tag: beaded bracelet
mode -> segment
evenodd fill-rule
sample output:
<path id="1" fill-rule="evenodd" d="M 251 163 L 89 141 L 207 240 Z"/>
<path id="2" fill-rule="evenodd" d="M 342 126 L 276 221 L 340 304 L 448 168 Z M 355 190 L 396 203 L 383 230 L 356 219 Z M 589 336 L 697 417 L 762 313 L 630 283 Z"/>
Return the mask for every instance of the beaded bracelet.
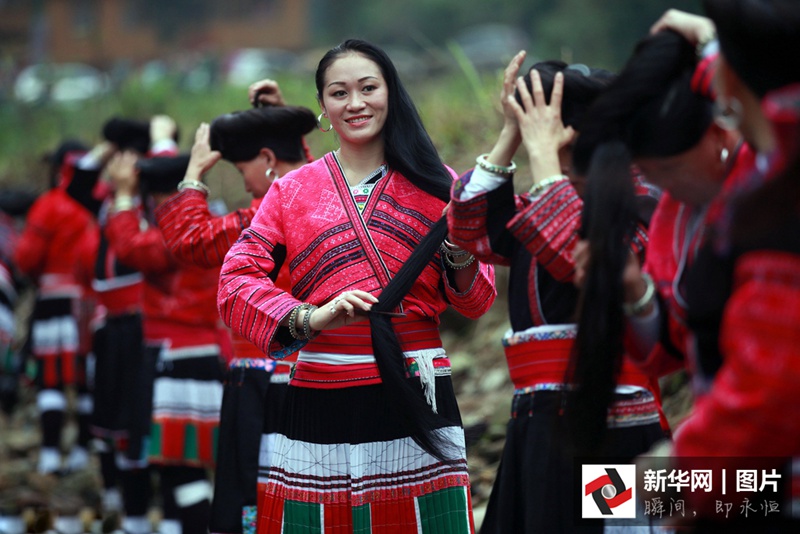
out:
<path id="1" fill-rule="evenodd" d="M 455 262 L 446 254 L 442 256 L 443 260 L 447 266 L 453 269 L 458 270 L 463 269 L 467 267 L 472 264 L 475 260 L 475 256 L 470 254 L 467 259 L 459 263 Z"/>
<path id="2" fill-rule="evenodd" d="M 116 212 L 124 211 L 134 209 L 135 205 L 133 199 L 130 195 L 124 194 L 119 194 L 114 197 L 113 211 Z"/>
<path id="3" fill-rule="evenodd" d="M 205 184 L 197 180 L 185 179 L 178 183 L 177 189 L 179 192 L 185 189 L 193 189 L 204 193 L 206 197 L 210 195 L 210 188 Z"/>
<path id="4" fill-rule="evenodd" d="M 626 316 L 632 317 L 640 314 L 648 307 L 655 297 L 655 285 L 650 275 L 646 272 L 642 272 L 642 279 L 644 280 L 646 288 L 644 294 L 635 303 L 623 303 L 623 311 Z"/>
<path id="5" fill-rule="evenodd" d="M 452 258 L 458 258 L 463 257 L 469 255 L 468 251 L 451 243 L 446 240 L 444 240 L 440 247 L 440 251 L 444 254 L 448 255 Z"/>
<path id="6" fill-rule="evenodd" d="M 489 153 L 485 154 L 482 154 L 476 158 L 476 165 L 487 172 L 506 177 L 512 176 L 517 169 L 516 165 L 512 160 L 510 166 L 503 166 L 492 164 L 488 160 Z"/>
<path id="7" fill-rule="evenodd" d="M 303 304 L 299 307 L 306 309 L 306 313 L 303 318 L 303 335 L 306 340 L 310 340 L 314 338 L 318 333 L 311 330 L 310 325 L 310 319 L 311 315 L 318 307 L 314 305 L 308 304 Z"/>
<path id="8" fill-rule="evenodd" d="M 568 180 L 568 177 L 562 174 L 558 175 L 555 175 L 545 179 L 533 185 L 529 190 L 529 194 L 534 197 L 540 195 L 545 189 L 554 184 L 563 181 Z"/>

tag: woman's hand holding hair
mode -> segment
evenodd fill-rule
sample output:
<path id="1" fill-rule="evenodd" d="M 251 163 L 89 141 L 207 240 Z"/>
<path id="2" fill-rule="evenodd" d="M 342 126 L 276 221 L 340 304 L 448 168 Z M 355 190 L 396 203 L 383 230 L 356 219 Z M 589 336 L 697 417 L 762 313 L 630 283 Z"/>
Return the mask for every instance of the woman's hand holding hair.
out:
<path id="1" fill-rule="evenodd" d="M 529 155 L 534 185 L 544 180 L 561 174 L 558 150 L 572 142 L 576 133 L 571 126 L 564 127 L 561 116 L 561 106 L 564 83 L 563 73 L 558 72 L 555 77 L 549 104 L 547 103 L 539 73 L 534 69 L 530 72 L 532 95 L 521 77 L 517 79 L 516 84 L 523 106 L 519 105 L 513 95 L 506 97 L 517 118 L 523 142 Z"/>
<path id="2" fill-rule="evenodd" d="M 496 143 L 492 150 L 486 157 L 486 161 L 491 164 L 505 167 L 509 165 L 521 142 L 521 138 L 516 115 L 508 100 L 509 95 L 513 98 L 515 87 L 515 81 L 526 55 L 526 51 L 520 51 L 512 59 L 504 72 L 503 81 L 500 95 L 500 99 L 504 120 L 503 127 Z"/>
<path id="3" fill-rule="evenodd" d="M 634 304 L 644 297 L 647 292 L 647 282 L 644 275 L 638 257 L 631 251 L 628 255 L 622 275 L 623 289 L 623 302 L 629 305 Z M 584 285 L 591 260 L 591 246 L 589 240 L 581 239 L 576 244 L 572 252 L 572 256 L 574 263 L 574 269 L 573 284 L 580 290 Z M 639 314 L 646 315 L 652 311 L 653 303 L 648 303 Z"/>
<path id="4" fill-rule="evenodd" d="M 375 296 L 365 291 L 359 290 L 353 290 L 344 292 L 327 302 L 321 305 L 312 313 L 309 323 L 310 328 L 315 331 L 329 330 L 367 320 L 367 313 L 378 300 Z M 298 317 L 298 321 L 302 321 L 303 317 Z"/>
<path id="5" fill-rule="evenodd" d="M 697 45 L 702 43 L 706 43 L 714 38 L 716 34 L 714 23 L 710 19 L 706 17 L 685 12 L 675 9 L 668 9 L 653 25 L 650 30 L 650 34 L 654 34 L 666 30 L 671 30 L 677 32 L 689 41 L 693 45 Z"/>
<path id="6" fill-rule="evenodd" d="M 204 174 L 214 166 L 222 157 L 220 152 L 211 150 L 210 143 L 210 127 L 208 123 L 201 123 L 196 132 L 194 145 L 191 150 L 191 154 L 186 173 L 185 180 L 190 181 L 201 181 Z"/>
<path id="7" fill-rule="evenodd" d="M 248 89 L 248 98 L 252 105 L 256 107 L 260 105 L 275 106 L 284 106 L 286 105 L 277 82 L 270 79 L 265 79 L 252 83 Z"/>

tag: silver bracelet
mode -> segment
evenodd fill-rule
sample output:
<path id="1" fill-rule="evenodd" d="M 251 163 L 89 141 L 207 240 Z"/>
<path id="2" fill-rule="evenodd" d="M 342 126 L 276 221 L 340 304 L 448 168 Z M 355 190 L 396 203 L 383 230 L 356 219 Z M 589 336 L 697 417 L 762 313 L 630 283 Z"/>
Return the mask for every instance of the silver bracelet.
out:
<path id="1" fill-rule="evenodd" d="M 185 179 L 178 183 L 177 190 L 180 192 L 187 188 L 192 189 L 203 192 L 207 198 L 210 193 L 210 188 L 205 184 L 197 180 Z"/>
<path id="2" fill-rule="evenodd" d="M 630 317 L 639 315 L 653 302 L 655 295 L 655 285 L 650 275 L 646 272 L 642 272 L 642 279 L 644 280 L 646 288 L 644 294 L 635 303 L 623 303 L 622 308 L 626 316 Z"/>
<path id="3" fill-rule="evenodd" d="M 470 253 L 466 250 L 451 243 L 446 240 L 445 239 L 440 246 L 440 251 L 454 259 L 464 257 L 469 255 Z"/>

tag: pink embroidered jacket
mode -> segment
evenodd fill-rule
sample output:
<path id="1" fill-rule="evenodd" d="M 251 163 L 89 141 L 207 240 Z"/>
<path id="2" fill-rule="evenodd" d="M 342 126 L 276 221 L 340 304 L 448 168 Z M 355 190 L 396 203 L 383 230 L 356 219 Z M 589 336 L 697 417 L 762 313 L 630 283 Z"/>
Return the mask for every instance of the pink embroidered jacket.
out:
<path id="1" fill-rule="evenodd" d="M 440 217 L 446 203 L 422 191 L 397 172 L 391 170 L 375 186 L 362 212 L 358 210 L 350 188 L 334 155 L 330 154 L 285 176 L 272 185 L 252 222 L 226 256 L 221 273 L 218 297 L 219 310 L 225 323 L 274 358 L 282 358 L 301 347 L 279 329 L 279 322 L 302 301 L 320 305 L 346 290 L 360 289 L 378 296 L 408 258 L 417 244 Z M 473 284 L 467 291 L 460 293 L 450 285 L 438 252 L 419 277 L 402 303 L 409 319 L 426 320 L 435 325 L 448 304 L 466 317 L 477 318 L 490 308 L 496 295 L 493 266 L 481 264 Z M 267 275 L 283 262 L 287 262 L 290 274 L 291 292 L 280 290 Z M 351 326 L 324 332 L 314 341 L 343 334 Z"/>

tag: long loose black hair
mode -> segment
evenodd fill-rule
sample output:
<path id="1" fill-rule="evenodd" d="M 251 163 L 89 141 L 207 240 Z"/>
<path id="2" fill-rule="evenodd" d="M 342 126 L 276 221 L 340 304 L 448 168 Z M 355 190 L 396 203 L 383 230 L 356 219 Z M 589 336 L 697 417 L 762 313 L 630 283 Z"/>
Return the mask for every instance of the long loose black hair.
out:
<path id="1" fill-rule="evenodd" d="M 394 65 L 386 53 L 378 47 L 366 41 L 355 39 L 351 39 L 343 42 L 326 53 L 320 61 L 317 68 L 315 78 L 317 97 L 321 103 L 326 72 L 335 60 L 347 54 L 360 54 L 378 65 L 387 84 L 388 94 L 388 112 L 382 132 L 385 158 L 389 167 L 398 171 L 416 186 L 428 193 L 444 201 L 449 201 L 452 177 L 444 166 L 411 98 L 401 81 Z"/>
<path id="2" fill-rule="evenodd" d="M 608 409 L 612 403 L 624 353 L 623 338 L 625 321 L 622 309 L 623 295 L 622 271 L 625 267 L 637 226 L 638 212 L 630 170 L 631 160 L 626 146 L 618 141 L 603 144 L 595 151 L 587 175 L 582 216 L 581 237 L 589 241 L 590 259 L 583 287 L 579 295 L 577 314 L 578 330 L 568 373 L 568 381 L 576 387 L 568 398 L 566 411 L 569 431 L 578 454 L 589 455 L 600 449 L 605 434 Z"/>
<path id="3" fill-rule="evenodd" d="M 692 90 L 691 81 L 697 62 L 694 47 L 677 33 L 666 31 L 643 39 L 617 77 L 597 99 L 587 113 L 573 151 L 573 162 L 577 170 L 587 172 L 587 187 L 582 224 L 582 235 L 589 241 L 591 259 L 579 300 L 578 315 L 578 333 L 570 367 L 570 378 L 576 389 L 567 404 L 566 413 L 574 443 L 579 453 L 585 455 L 597 452 L 602 445 L 608 410 L 612 403 L 624 352 L 623 342 L 624 326 L 622 278 L 637 223 L 645 221 L 634 197 L 631 170 L 632 159 L 638 157 L 668 157 L 682 153 L 697 145 L 713 121 L 713 104 L 709 98 Z"/>
<path id="4" fill-rule="evenodd" d="M 382 131 L 385 159 L 390 168 L 398 171 L 419 189 L 445 202 L 449 201 L 452 177 L 442 162 L 409 95 L 403 85 L 392 62 L 383 50 L 366 41 L 350 39 L 328 51 L 318 64 L 315 78 L 318 97 L 321 101 L 326 72 L 336 59 L 351 53 L 361 54 L 377 64 L 387 84 L 388 94 L 388 114 Z M 459 451 L 434 430 L 459 423 L 434 413 L 423 397 L 422 391 L 406 378 L 405 356 L 389 317 L 379 313 L 370 313 L 370 322 L 373 350 L 384 388 L 392 406 L 414 441 L 430 454 L 443 461 L 455 459 Z M 379 302 L 371 307 L 374 312 L 395 310 L 426 266 L 430 263 L 447 234 L 446 218 L 442 217 L 429 231 L 416 247 L 409 258 L 381 293 Z"/>

